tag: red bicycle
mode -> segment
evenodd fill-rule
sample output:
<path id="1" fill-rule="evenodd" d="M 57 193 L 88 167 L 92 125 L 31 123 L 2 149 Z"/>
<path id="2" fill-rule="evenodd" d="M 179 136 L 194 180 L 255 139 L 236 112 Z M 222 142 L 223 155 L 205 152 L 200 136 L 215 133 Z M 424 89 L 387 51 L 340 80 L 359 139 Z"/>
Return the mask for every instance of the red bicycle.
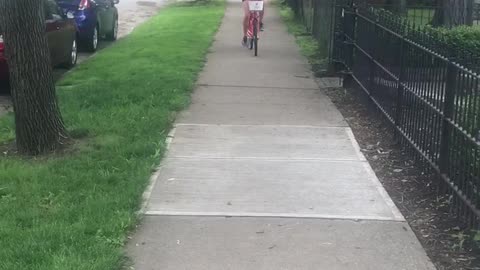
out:
<path id="1" fill-rule="evenodd" d="M 250 15 L 248 32 L 247 33 L 248 42 L 250 50 L 254 50 L 254 55 L 258 57 L 258 41 L 259 39 L 258 34 L 260 27 L 260 22 L 261 12 L 263 11 L 264 7 L 264 2 L 262 1 L 256 1 L 250 0 L 248 4 L 249 4 Z"/>

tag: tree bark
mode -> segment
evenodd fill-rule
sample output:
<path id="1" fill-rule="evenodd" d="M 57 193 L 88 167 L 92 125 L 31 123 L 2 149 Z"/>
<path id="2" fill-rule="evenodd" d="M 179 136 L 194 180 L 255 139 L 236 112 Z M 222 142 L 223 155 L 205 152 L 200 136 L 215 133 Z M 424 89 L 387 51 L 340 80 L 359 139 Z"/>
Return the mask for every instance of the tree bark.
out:
<path id="1" fill-rule="evenodd" d="M 473 12 L 474 0 L 437 0 L 437 6 L 440 7 L 435 13 L 432 23 L 432 25 L 437 26 L 453 27 L 461 25 L 473 25 Z"/>
<path id="2" fill-rule="evenodd" d="M 436 0 L 435 3 L 436 9 L 434 15 L 432 19 L 431 25 L 435 27 L 439 27 L 443 25 L 444 23 L 443 4 L 443 0 Z"/>
<path id="3" fill-rule="evenodd" d="M 44 4 L 44 0 L 0 0 L 0 21 L 4 37 L 6 58 L 9 65 L 11 90 L 15 118 L 16 140 L 18 151 L 25 154 L 37 155 L 57 149 L 67 138 L 67 133 L 58 106 L 48 44 L 46 36 Z"/>
<path id="4" fill-rule="evenodd" d="M 386 3 L 387 7 L 389 7 L 393 13 L 394 12 L 400 14 L 406 14 L 407 12 L 407 0 L 387 0 Z"/>

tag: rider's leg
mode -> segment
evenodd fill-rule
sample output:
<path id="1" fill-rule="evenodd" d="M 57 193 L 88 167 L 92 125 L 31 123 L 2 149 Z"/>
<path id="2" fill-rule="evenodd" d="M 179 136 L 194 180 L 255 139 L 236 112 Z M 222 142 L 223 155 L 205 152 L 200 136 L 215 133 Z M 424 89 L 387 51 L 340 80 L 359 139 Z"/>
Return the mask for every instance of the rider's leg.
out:
<path id="1" fill-rule="evenodd" d="M 260 13 L 260 28 L 263 32 L 264 25 L 263 21 L 264 17 L 266 2 L 267 1 L 263 0 L 264 1 L 264 5 L 263 9 Z"/>
<path id="2" fill-rule="evenodd" d="M 248 4 L 248 0 L 246 0 L 242 2 L 243 6 L 244 15 L 243 22 L 243 40 L 246 45 L 246 43 L 247 36 L 249 25 L 249 21 L 250 13 Z"/>
<path id="3" fill-rule="evenodd" d="M 266 7 L 267 1 L 263 0 L 262 1 L 264 2 L 263 9 L 260 13 L 260 23 L 263 24 L 263 20 Z"/>
<path id="4" fill-rule="evenodd" d="M 261 11 L 260 14 L 259 22 L 261 31 L 263 31 L 264 25 L 263 21 L 264 15 L 264 11 Z"/>

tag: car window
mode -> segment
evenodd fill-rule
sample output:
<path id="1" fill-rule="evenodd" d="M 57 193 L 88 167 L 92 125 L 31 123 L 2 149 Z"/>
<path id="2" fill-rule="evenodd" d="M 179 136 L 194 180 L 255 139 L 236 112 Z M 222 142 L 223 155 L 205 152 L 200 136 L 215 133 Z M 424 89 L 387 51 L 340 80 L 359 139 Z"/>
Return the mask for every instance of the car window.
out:
<path id="1" fill-rule="evenodd" d="M 46 20 L 57 20 L 62 18 L 60 10 L 58 6 L 54 0 L 45 0 L 44 3 L 45 3 L 44 6 L 45 16 Z"/>

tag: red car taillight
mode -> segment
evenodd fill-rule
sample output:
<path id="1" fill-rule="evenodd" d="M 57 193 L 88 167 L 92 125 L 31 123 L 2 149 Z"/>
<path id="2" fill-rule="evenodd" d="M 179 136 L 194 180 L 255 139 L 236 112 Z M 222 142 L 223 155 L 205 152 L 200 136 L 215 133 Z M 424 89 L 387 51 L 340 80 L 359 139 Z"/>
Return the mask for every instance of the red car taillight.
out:
<path id="1" fill-rule="evenodd" d="M 81 0 L 81 1 L 79 5 L 79 10 L 85 10 L 85 9 L 89 8 L 89 0 Z"/>
<path id="2" fill-rule="evenodd" d="M 3 56 L 4 55 L 4 51 L 5 47 L 4 44 L 3 35 L 0 35 L 0 56 Z"/>

